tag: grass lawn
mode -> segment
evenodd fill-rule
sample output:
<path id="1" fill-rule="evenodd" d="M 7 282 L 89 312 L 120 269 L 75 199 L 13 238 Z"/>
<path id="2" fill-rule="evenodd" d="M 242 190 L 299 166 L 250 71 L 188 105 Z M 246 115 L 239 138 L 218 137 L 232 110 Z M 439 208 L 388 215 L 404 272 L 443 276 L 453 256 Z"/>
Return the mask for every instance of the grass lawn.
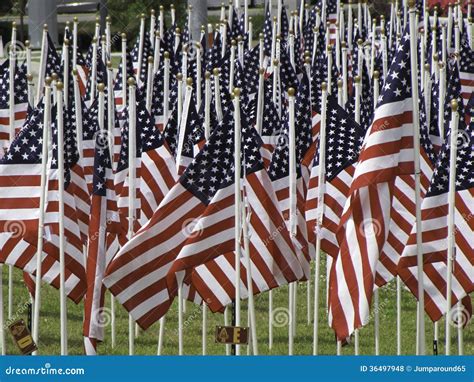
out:
<path id="1" fill-rule="evenodd" d="M 60 349 L 59 292 L 48 285 L 43 285 L 39 346 L 39 354 L 59 354 Z M 391 282 L 380 291 L 380 354 L 385 355 L 396 355 L 396 294 L 395 283 Z M 274 326 L 274 339 L 273 348 L 269 351 L 268 342 L 268 293 L 256 296 L 255 304 L 256 308 L 258 345 L 259 354 L 288 355 L 288 326 Z M 297 290 L 297 331 L 294 344 L 294 354 L 307 355 L 312 354 L 312 339 L 313 325 L 307 323 L 306 284 L 300 283 Z M 184 355 L 201 355 L 202 344 L 201 339 L 202 312 L 201 307 L 188 302 L 184 319 Z M 402 299 L 402 354 L 414 354 L 416 335 L 416 300 L 409 291 L 403 290 Z M 98 354 L 128 355 L 128 316 L 125 310 L 117 303 L 116 330 L 117 341 L 115 349 L 111 347 L 110 334 L 110 326 L 106 326 L 106 338 L 98 347 Z M 82 324 L 83 310 L 82 303 L 78 305 L 68 301 L 69 354 L 83 354 Z M 334 355 L 336 351 L 333 331 L 328 327 L 325 306 L 325 278 L 321 278 L 320 323 L 320 354 Z M 177 310 L 177 301 L 167 314 L 163 354 L 174 355 L 178 353 Z M 14 269 L 14 300 L 13 317 L 26 319 L 27 315 L 25 305 L 29 300 L 20 270 Z M 158 323 L 145 332 L 141 331 L 135 342 L 136 355 L 156 355 L 158 332 Z M 208 313 L 207 344 L 208 354 L 217 355 L 225 354 L 225 345 L 216 344 L 214 340 L 215 327 L 224 323 L 223 315 Z M 369 324 L 360 331 L 360 354 L 374 354 L 374 329 L 372 316 Z M 284 287 L 273 291 L 275 313 L 288 306 L 288 288 Z M 474 354 L 474 325 L 469 325 L 464 332 L 464 354 Z M 426 344 L 427 354 L 432 354 L 433 323 L 426 317 Z M 19 354 L 18 350 L 12 340 L 10 333 L 6 332 L 8 354 Z M 444 354 L 444 319 L 440 324 L 439 354 Z M 3 267 L 4 308 L 6 313 L 7 281 L 8 267 Z M 457 354 L 457 329 L 453 327 L 452 354 Z M 354 353 L 353 344 L 343 347 L 343 354 L 350 355 Z M 244 325 L 247 317 L 245 300 L 242 305 L 242 319 Z M 110 308 L 110 294 L 107 293 L 106 306 Z M 245 345 L 242 350 L 242 354 L 248 353 Z"/>

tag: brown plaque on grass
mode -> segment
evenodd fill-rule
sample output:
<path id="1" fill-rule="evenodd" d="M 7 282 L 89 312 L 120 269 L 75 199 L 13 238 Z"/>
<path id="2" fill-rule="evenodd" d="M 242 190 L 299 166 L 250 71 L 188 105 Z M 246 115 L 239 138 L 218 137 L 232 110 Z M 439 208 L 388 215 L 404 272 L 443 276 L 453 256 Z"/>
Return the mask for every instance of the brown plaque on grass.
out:
<path id="1" fill-rule="evenodd" d="M 248 344 L 248 327 L 243 327 L 221 326 L 216 326 L 216 343 L 229 344 L 237 344 L 241 345 L 244 344 Z"/>
<path id="2" fill-rule="evenodd" d="M 14 340 L 22 353 L 22 354 L 27 355 L 37 350 L 37 346 L 36 346 L 25 322 L 21 319 L 16 321 L 9 325 L 9 329 L 12 335 Z"/>

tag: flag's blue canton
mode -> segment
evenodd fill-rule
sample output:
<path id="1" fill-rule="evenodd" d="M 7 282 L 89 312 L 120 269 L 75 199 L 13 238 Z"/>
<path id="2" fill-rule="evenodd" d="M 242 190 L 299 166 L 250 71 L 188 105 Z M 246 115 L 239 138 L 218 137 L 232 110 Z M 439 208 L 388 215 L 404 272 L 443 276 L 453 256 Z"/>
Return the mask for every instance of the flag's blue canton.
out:
<path id="1" fill-rule="evenodd" d="M 474 115 L 474 92 L 472 92 L 467 104 L 466 109 L 466 113 L 471 117 L 473 117 Z"/>
<path id="2" fill-rule="evenodd" d="M 459 64 L 459 69 L 461 72 L 474 73 L 474 51 L 470 49 L 469 44 L 467 41 L 463 41 L 461 45 L 460 59 Z"/>
<path id="3" fill-rule="evenodd" d="M 94 139 L 94 138 L 99 130 L 98 119 L 98 98 L 96 98 L 89 108 L 89 109 L 83 107 L 83 140 L 89 140 Z M 104 113 L 104 118 L 106 114 L 108 113 Z"/>
<path id="4" fill-rule="evenodd" d="M 286 7 L 284 6 L 282 6 L 281 13 L 281 22 L 280 33 L 283 38 L 285 38 L 288 36 L 289 30 L 289 23 L 287 15 Z"/>
<path id="5" fill-rule="evenodd" d="M 174 108 L 164 128 L 163 136 L 172 154 L 176 157 L 177 141 L 176 137 L 178 132 L 177 119 L 177 108 Z"/>
<path id="6" fill-rule="evenodd" d="M 461 84 L 457 64 L 453 63 L 455 64 L 449 66 L 449 75 L 448 82 L 446 86 L 446 92 L 444 108 L 444 130 L 446 133 L 449 129 L 449 124 L 451 120 L 451 108 L 450 103 L 453 99 L 457 100 L 458 104 L 458 111 L 461 118 L 464 118 L 464 109 L 463 100 L 461 94 Z"/>
<path id="7" fill-rule="evenodd" d="M 295 122 L 297 127 L 296 129 L 301 131 L 301 133 L 297 135 L 301 138 L 298 140 L 297 151 L 297 155 L 300 161 L 302 160 L 306 153 L 312 142 L 312 118 L 310 88 L 310 81 L 305 71 L 303 76 L 296 95 L 295 114 Z"/>
<path id="8" fill-rule="evenodd" d="M 28 94 L 26 72 L 26 62 L 19 66 L 15 63 L 14 90 L 14 103 L 19 104 L 24 103 L 28 101 Z M 9 109 L 9 86 L 10 82 L 9 71 L 9 62 L 10 61 L 6 60 L 3 66 L 5 68 L 0 76 L 0 109 Z"/>
<path id="9" fill-rule="evenodd" d="M 0 159 L 0 164 L 30 164 L 41 163 L 42 155 L 42 144 L 44 113 L 44 107 L 41 100 L 38 105 L 28 116 L 22 129 L 12 142 L 4 157 Z"/>
<path id="10" fill-rule="evenodd" d="M 283 48 L 280 53 L 280 66 L 279 64 L 280 72 L 280 78 L 281 82 L 282 90 L 287 91 L 290 87 L 297 88 L 298 86 L 298 79 L 295 70 L 291 64 L 290 58 L 288 54 Z"/>
<path id="11" fill-rule="evenodd" d="M 45 77 L 50 76 L 54 73 L 59 74 L 57 75 L 62 76 L 61 67 L 61 62 L 59 57 L 55 49 L 54 44 L 48 32 L 47 35 L 47 51 L 45 63 Z"/>
<path id="12" fill-rule="evenodd" d="M 146 108 L 146 104 L 142 92 L 137 89 L 136 90 L 136 155 L 138 159 L 141 155 L 142 144 L 141 140 L 142 134 L 142 128 L 149 126 L 154 124 Z M 129 106 L 128 106 L 125 112 L 127 117 L 121 130 L 121 144 L 119 160 L 117 166 L 117 172 L 122 171 L 128 168 L 129 164 L 128 148 L 129 146 Z"/>
<path id="13" fill-rule="evenodd" d="M 378 100 L 378 106 L 404 100 L 411 97 L 410 58 L 409 54 L 410 50 L 410 45 L 409 34 L 405 33 L 392 63 L 388 72 L 386 81 L 382 87 Z"/>
<path id="14" fill-rule="evenodd" d="M 268 79 L 264 81 L 264 97 L 262 123 L 262 136 L 271 136 L 278 137 L 281 132 L 281 122 L 278 113 L 277 109 L 274 104 L 272 100 L 272 85 Z"/>
<path id="15" fill-rule="evenodd" d="M 137 37 L 137 40 L 132 50 L 131 55 L 133 62 L 138 64 L 138 69 L 139 73 L 137 73 L 137 77 L 139 76 L 140 80 L 142 84 L 146 83 L 148 70 L 148 60 L 147 62 L 149 56 L 153 56 L 153 51 L 150 40 L 149 31 L 145 31 L 142 54 L 142 62 L 138 63 L 139 53 L 140 40 L 140 36 Z"/>
<path id="16" fill-rule="evenodd" d="M 474 187 L 474 127 L 472 123 L 467 127 L 462 120 L 460 122 L 460 128 L 458 134 L 458 145 L 457 149 L 456 172 L 456 191 L 461 191 Z M 450 148 L 450 138 L 451 132 L 448 132 L 435 169 L 427 195 L 430 196 L 446 193 L 449 191 Z"/>
<path id="17" fill-rule="evenodd" d="M 104 145 L 103 142 L 107 141 L 107 136 L 100 133 L 96 137 L 96 145 L 94 161 L 93 186 L 93 195 L 106 196 L 107 184 L 106 172 L 111 169 L 111 163 L 108 145 Z"/>
<path id="18" fill-rule="evenodd" d="M 181 177 L 179 181 L 185 188 L 207 205 L 212 199 L 219 189 L 222 189 L 230 185 L 234 182 L 234 120 L 233 113 L 229 112 L 224 117 L 222 121 L 214 130 L 203 148 L 194 159 L 185 172 Z M 243 167 L 242 176 L 263 168 L 263 162 L 258 152 L 261 141 L 253 128 L 248 127 L 245 116 L 242 115 L 241 125 L 242 141 L 242 148 L 241 159 Z"/>
<path id="19" fill-rule="evenodd" d="M 245 86 L 247 89 L 249 94 L 255 93 L 258 91 L 259 73 L 259 46 L 257 45 L 251 50 L 247 51 L 244 55 L 244 62 L 243 64 L 245 69 L 243 72 L 244 76 Z"/>
<path id="20" fill-rule="evenodd" d="M 316 25 L 316 19 L 317 13 L 316 8 L 314 8 L 310 11 L 308 19 L 305 25 L 303 33 L 304 43 L 304 49 L 305 51 L 309 51 L 311 52 L 313 48 L 314 38 L 314 34 L 313 29 Z"/>
<path id="21" fill-rule="evenodd" d="M 326 180 L 330 181 L 336 177 L 344 169 L 357 162 L 358 156 L 365 134 L 364 129 L 350 117 L 348 112 L 338 105 L 337 98 L 329 94 L 327 101 L 326 128 Z M 314 166 L 319 165 L 319 147 L 314 160 Z"/>
<path id="22" fill-rule="evenodd" d="M 267 3 L 266 7 L 264 25 L 263 34 L 264 32 L 264 49 L 265 55 L 269 56 L 271 55 L 272 43 L 272 37 L 273 21 L 271 15 L 271 11 L 269 7 L 269 4 Z"/>
<path id="23" fill-rule="evenodd" d="M 437 82 L 433 73 L 431 80 L 432 81 L 431 88 L 431 94 L 430 96 L 431 100 L 430 126 L 429 124 L 430 135 L 436 136 L 440 136 L 439 131 L 438 121 L 439 97 L 439 79 Z"/>

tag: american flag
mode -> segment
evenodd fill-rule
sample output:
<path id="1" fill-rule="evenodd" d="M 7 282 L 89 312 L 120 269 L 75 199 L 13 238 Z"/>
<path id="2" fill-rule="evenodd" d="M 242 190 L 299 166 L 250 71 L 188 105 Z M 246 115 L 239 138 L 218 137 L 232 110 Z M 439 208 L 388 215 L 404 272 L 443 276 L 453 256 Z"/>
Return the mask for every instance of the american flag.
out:
<path id="1" fill-rule="evenodd" d="M 461 45 L 460 57 L 459 62 L 459 74 L 461 82 L 462 91 L 462 95 L 463 99 L 468 100 L 474 90 L 474 51 L 469 47 L 469 43 L 466 38 Z"/>
<path id="2" fill-rule="evenodd" d="M 123 81 L 124 81 L 122 73 L 124 63 L 123 63 L 121 59 L 118 69 L 117 74 L 115 78 L 114 85 L 114 101 L 115 105 L 119 108 L 124 108 L 123 101 L 124 92 L 127 93 L 127 84 L 124 91 L 123 86 Z M 132 57 L 128 51 L 126 53 L 126 74 L 127 78 L 125 80 L 125 85 L 128 78 L 133 77 L 134 73 L 132 61 Z"/>
<path id="3" fill-rule="evenodd" d="M 83 329 L 85 353 L 89 355 L 96 355 L 97 342 L 104 340 L 104 310 L 105 288 L 102 281 L 106 266 L 109 260 L 106 253 L 107 247 L 107 234 L 110 230 L 113 220 L 109 215 L 110 211 L 108 204 L 108 199 L 112 198 L 114 193 L 111 160 L 108 145 L 102 145 L 107 139 L 107 135 L 101 136 L 99 132 L 96 136 L 96 144 L 93 179 L 93 189 L 91 199 L 91 217 L 89 227 L 88 238 L 86 271 L 87 279 L 87 291 L 85 296 Z"/>
<path id="4" fill-rule="evenodd" d="M 9 60 L 6 60 L 0 68 L 0 157 L 3 156 L 3 150 L 7 149 L 10 141 L 10 90 L 9 92 L 10 79 Z M 14 77 L 14 85 L 13 89 L 14 93 L 14 104 L 13 108 L 14 116 L 14 122 L 15 134 L 19 131 L 24 122 L 27 115 L 28 107 L 28 87 L 26 75 L 26 62 L 18 66 L 15 60 Z"/>
<path id="5" fill-rule="evenodd" d="M 137 82 L 139 86 L 146 83 L 147 79 L 148 67 L 148 57 L 153 56 L 153 52 L 148 31 L 145 32 L 142 50 L 141 54 L 142 62 L 140 63 L 138 62 L 140 57 L 140 36 L 137 36 L 137 40 L 131 52 L 131 57 L 133 66 L 133 70 L 137 78 Z"/>
<path id="6" fill-rule="evenodd" d="M 447 254 L 448 246 L 447 236 L 448 230 L 448 204 L 450 157 L 450 145 L 451 131 L 448 131 L 444 145 L 438 159 L 434 173 L 429 186 L 428 192 L 421 205 L 422 215 L 421 225 L 423 242 L 421 248 L 423 259 L 425 303 L 425 310 L 433 321 L 439 320 L 446 311 Z M 463 298 L 474 291 L 474 258 L 472 248 L 474 248 L 474 225 L 471 218 L 474 214 L 474 207 L 472 202 L 474 195 L 474 128 L 473 124 L 466 126 L 461 120 L 457 143 L 455 206 L 454 218 L 455 230 L 455 256 L 453 260 L 452 287 L 451 292 L 453 305 L 461 300 L 467 309 L 471 310 L 470 319 L 472 312 L 470 305 L 470 298 Z M 398 268 L 399 275 L 416 297 L 418 292 L 416 252 L 416 227 L 414 224 Z"/>
<path id="7" fill-rule="evenodd" d="M 243 164 L 250 169 L 246 174 L 244 182 L 244 204 L 246 208 L 249 233 L 249 254 L 251 265 L 253 294 L 257 294 L 304 278 L 303 268 L 298 258 L 281 212 L 273 186 L 259 154 L 259 139 L 254 130 L 250 129 L 251 134 L 244 140 L 244 151 L 252 154 L 245 154 L 252 162 Z M 212 311 L 220 311 L 235 298 L 235 255 L 232 251 L 203 264 L 197 266 L 192 274 L 192 283 Z M 241 278 L 240 289 L 242 298 L 248 298 L 248 283 L 245 259 L 241 258 L 240 264 L 241 270 Z M 210 227 L 198 232 L 201 237 L 206 235 L 206 229 L 213 229 Z M 201 227 L 198 221 L 197 226 Z"/>
<path id="8" fill-rule="evenodd" d="M 2 262 L 13 265 L 33 275 L 36 273 L 36 252 L 41 186 L 43 119 L 44 107 L 41 101 L 30 115 L 24 127 L 17 136 L 5 156 L 0 161 L 0 167 L 2 183 L 0 190 L 2 198 L 0 213 L 0 219 L 2 227 L 0 235 L 1 247 L 0 253 Z M 42 264 L 42 279 L 55 287 L 59 289 L 59 262 L 57 254 L 52 253 L 51 246 L 45 241 Z M 66 268 L 66 293 L 74 302 L 79 302 L 85 292 L 84 280 L 70 270 Z M 12 198 L 12 194 L 17 196 Z"/>
<path id="9" fill-rule="evenodd" d="M 319 172 L 319 150 L 315 153 L 313 166 L 311 172 L 305 206 L 308 232 L 314 232 L 320 236 L 321 242 L 321 250 L 336 259 L 339 249 L 336 234 L 340 220 L 349 192 L 361 145 L 365 135 L 363 128 L 353 121 L 348 112 L 338 105 L 337 98 L 330 94 L 327 103 L 326 128 L 326 152 L 324 173 L 325 181 L 320 209 L 320 230 L 316 233 L 318 214 Z"/>
<path id="10" fill-rule="evenodd" d="M 371 127 L 367 133 L 351 185 L 350 194 L 342 216 L 338 233 L 339 253 L 331 271 L 330 280 L 330 303 L 332 310 L 332 320 L 331 325 L 335 330 L 338 338 L 344 340 L 356 329 L 366 324 L 369 317 L 369 311 L 379 259 L 389 231 L 393 193 L 393 184 L 397 176 L 414 174 L 413 132 L 412 117 L 412 103 L 410 87 L 409 53 L 410 55 L 409 33 L 405 32 L 402 43 L 392 64 L 381 94 Z"/>

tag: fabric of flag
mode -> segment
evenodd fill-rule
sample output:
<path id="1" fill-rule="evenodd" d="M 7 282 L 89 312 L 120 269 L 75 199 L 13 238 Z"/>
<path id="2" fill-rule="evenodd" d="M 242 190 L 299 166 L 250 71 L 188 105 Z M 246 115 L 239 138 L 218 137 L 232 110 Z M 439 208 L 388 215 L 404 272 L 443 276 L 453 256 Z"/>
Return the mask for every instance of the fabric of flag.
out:
<path id="1" fill-rule="evenodd" d="M 249 255 L 251 268 L 253 294 L 257 294 L 304 278 L 304 272 L 297 255 L 279 207 L 277 198 L 267 172 L 262 165 L 262 159 L 259 154 L 258 140 L 254 130 L 250 129 L 252 134 L 244 140 L 245 159 L 251 153 L 249 158 L 252 162 L 243 164 L 245 169 L 251 169 L 245 174 L 244 185 L 244 204 L 246 211 L 245 218 L 248 222 Z M 192 283 L 212 311 L 222 311 L 235 297 L 235 256 L 234 252 L 229 252 L 194 268 L 192 275 Z M 247 298 L 249 291 L 245 255 L 240 260 L 241 281 L 240 286 L 241 298 Z M 213 229 L 211 224 L 196 222 L 197 229 L 192 234 L 206 236 L 207 231 Z M 242 254 L 245 249 L 242 242 Z M 258 167 L 254 165 L 259 162 Z"/>
<path id="2" fill-rule="evenodd" d="M 470 97 L 474 89 L 474 51 L 470 48 L 469 43 L 466 38 L 466 40 L 462 41 L 459 62 L 459 74 L 461 83 L 462 91 L 462 95 L 463 99 L 467 101 Z"/>
<path id="3" fill-rule="evenodd" d="M 93 189 L 91 199 L 91 217 L 89 227 L 89 237 L 87 249 L 86 275 L 87 279 L 87 291 L 85 297 L 83 331 L 86 355 L 95 355 L 97 342 L 104 340 L 104 324 L 107 319 L 104 315 L 108 313 L 104 310 L 105 288 L 102 282 L 105 269 L 109 260 L 106 253 L 107 246 L 106 241 L 106 236 L 113 221 L 108 215 L 109 210 L 107 193 L 111 198 L 114 192 L 111 159 L 107 144 L 103 147 L 102 142 L 108 138 L 99 134 L 96 137 L 96 144 L 93 179 Z"/>
<path id="4" fill-rule="evenodd" d="M 438 159 L 434 173 L 429 186 L 428 192 L 421 205 L 422 220 L 421 224 L 422 234 L 421 250 L 423 257 L 423 268 L 424 274 L 423 283 L 425 302 L 425 310 L 433 321 L 439 320 L 447 311 L 446 294 L 447 271 L 448 231 L 448 204 L 450 169 L 450 140 L 452 132 L 448 131 L 444 145 Z M 474 290 L 474 225 L 471 218 L 474 214 L 474 206 L 472 202 L 474 195 L 474 128 L 472 124 L 467 126 L 461 121 L 456 142 L 457 148 L 455 190 L 455 205 L 454 218 L 455 242 L 452 277 L 452 302 L 453 306 L 460 301 L 466 296 Z M 414 224 L 398 268 L 399 275 L 415 296 L 418 296 L 416 226 Z M 448 316 L 454 313 L 450 311 Z"/>
<path id="5" fill-rule="evenodd" d="M 13 142 L 5 157 L 0 160 L 1 182 L 0 192 L 2 199 L 0 213 L 1 229 L 0 238 L 1 242 L 0 256 L 3 263 L 12 265 L 34 276 L 36 272 L 36 262 L 39 210 L 41 186 L 43 119 L 44 107 L 41 101 L 30 115 L 25 125 Z M 42 264 L 42 280 L 59 289 L 59 257 L 51 252 L 51 246 L 45 241 Z M 66 268 L 66 293 L 74 302 L 79 302 L 85 292 L 85 281 Z"/>
<path id="6" fill-rule="evenodd" d="M 325 176 L 325 184 L 320 205 L 318 198 L 319 190 L 319 148 L 314 157 L 314 162 L 311 172 L 306 200 L 305 210 L 308 227 L 308 233 L 314 233 L 320 236 L 321 244 L 321 250 L 336 259 L 339 249 L 336 233 L 349 192 L 361 145 L 364 138 L 365 132 L 338 103 L 336 97 L 328 95 L 326 122 L 326 151 L 324 172 Z M 316 231 L 318 218 L 320 221 L 320 229 Z"/>
<path id="7" fill-rule="evenodd" d="M 140 57 L 140 36 L 138 36 L 134 46 L 130 54 L 132 59 L 133 69 L 134 73 L 136 74 L 138 86 L 145 84 L 147 80 L 148 66 L 148 57 L 153 56 L 153 52 L 148 31 L 145 31 L 144 39 L 142 49 L 141 55 L 142 63 L 138 62 Z"/>
<path id="8" fill-rule="evenodd" d="M 402 42 L 392 63 L 375 112 L 374 121 L 367 133 L 351 185 L 350 194 L 343 213 L 337 235 L 340 250 L 331 270 L 329 295 L 331 310 L 331 324 L 339 339 L 344 340 L 356 329 L 366 324 L 369 318 L 369 311 L 380 255 L 387 239 L 391 217 L 391 210 L 393 195 L 393 184 L 397 176 L 414 174 L 413 132 L 409 61 L 410 48 L 409 34 L 406 30 Z"/>
<path id="9" fill-rule="evenodd" d="M 6 60 L 0 68 L 0 157 L 4 155 L 4 151 L 8 147 L 10 140 L 10 82 L 10 75 L 9 60 Z M 26 62 L 20 65 L 19 66 L 15 60 L 13 94 L 14 100 L 13 110 L 14 116 L 14 125 L 15 135 L 20 130 L 26 118 L 28 109 L 28 87 L 26 75 Z"/>
<path id="10" fill-rule="evenodd" d="M 273 20 L 271 14 L 271 10 L 269 6 L 269 3 L 267 2 L 266 6 L 264 22 L 263 35 L 264 33 L 264 51 L 266 56 L 270 58 L 272 51 L 272 46 L 273 24 Z"/>

